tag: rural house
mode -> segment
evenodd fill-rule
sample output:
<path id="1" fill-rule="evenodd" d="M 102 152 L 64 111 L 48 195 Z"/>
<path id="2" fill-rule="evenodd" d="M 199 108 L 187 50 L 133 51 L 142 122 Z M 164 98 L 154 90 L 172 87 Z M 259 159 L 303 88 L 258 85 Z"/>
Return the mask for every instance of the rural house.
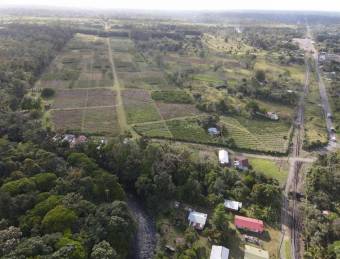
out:
<path id="1" fill-rule="evenodd" d="M 78 145 L 85 143 L 86 143 L 87 139 L 87 137 L 83 135 L 81 135 L 76 138 L 74 138 L 70 144 L 70 147 L 73 148 Z"/>
<path id="2" fill-rule="evenodd" d="M 262 220 L 255 219 L 241 216 L 236 215 L 234 221 L 235 226 L 239 229 L 247 230 L 253 232 L 258 233 L 262 233 L 264 230 L 264 225 Z"/>
<path id="3" fill-rule="evenodd" d="M 229 155 L 227 151 L 225 150 L 219 150 L 218 156 L 219 158 L 219 163 L 222 165 L 229 165 Z"/>
<path id="4" fill-rule="evenodd" d="M 188 217 L 189 223 L 189 225 L 193 227 L 198 230 L 203 230 L 204 227 L 206 223 L 207 218 L 207 214 L 202 213 L 194 211 L 190 212 Z"/>
<path id="5" fill-rule="evenodd" d="M 266 251 L 253 246 L 245 245 L 245 252 L 244 259 L 269 259 L 269 253 Z"/>
<path id="6" fill-rule="evenodd" d="M 242 207 L 242 203 L 237 201 L 229 200 L 225 200 L 224 203 L 224 207 L 230 210 L 235 211 L 239 211 Z"/>
<path id="7" fill-rule="evenodd" d="M 65 134 L 62 140 L 63 142 L 67 142 L 71 144 L 75 139 L 76 138 L 75 135 L 71 134 Z"/>
<path id="8" fill-rule="evenodd" d="M 226 248 L 222 246 L 218 246 L 214 245 L 213 244 L 210 256 L 210 259 L 228 259 L 229 257 L 229 249 Z"/>
<path id="9" fill-rule="evenodd" d="M 234 160 L 234 164 L 235 168 L 242 170 L 248 170 L 249 166 L 249 163 L 247 158 L 242 156 L 236 156 Z"/>

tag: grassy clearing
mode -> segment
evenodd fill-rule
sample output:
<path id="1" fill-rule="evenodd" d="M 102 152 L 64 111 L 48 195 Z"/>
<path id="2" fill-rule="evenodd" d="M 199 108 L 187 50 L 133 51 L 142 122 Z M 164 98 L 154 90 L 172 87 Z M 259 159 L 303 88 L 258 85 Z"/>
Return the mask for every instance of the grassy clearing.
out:
<path id="1" fill-rule="evenodd" d="M 285 259 L 292 259 L 292 256 L 291 255 L 292 253 L 291 248 L 292 250 L 291 245 L 291 244 L 290 240 L 285 240 L 285 244 L 284 242 L 285 248 Z"/>
<path id="2" fill-rule="evenodd" d="M 259 120 L 248 119 L 241 117 L 223 117 L 221 120 L 226 127 L 228 131 L 229 136 L 234 139 L 235 143 L 238 148 L 257 151 L 285 153 L 288 149 L 289 141 L 290 130 L 291 126 L 287 123 L 281 121 Z"/>
<path id="3" fill-rule="evenodd" d="M 282 184 L 285 182 L 288 175 L 287 166 L 287 162 L 283 162 L 264 159 L 256 158 L 250 158 L 249 161 L 250 164 L 255 171 L 263 173 L 266 176 L 271 178 L 276 179 Z"/>
<path id="4" fill-rule="evenodd" d="M 203 81 L 206 82 L 219 84 L 217 83 L 224 83 L 224 81 L 214 76 L 210 75 L 205 75 L 201 74 L 203 75 L 195 75 L 193 78 L 193 80 Z"/>

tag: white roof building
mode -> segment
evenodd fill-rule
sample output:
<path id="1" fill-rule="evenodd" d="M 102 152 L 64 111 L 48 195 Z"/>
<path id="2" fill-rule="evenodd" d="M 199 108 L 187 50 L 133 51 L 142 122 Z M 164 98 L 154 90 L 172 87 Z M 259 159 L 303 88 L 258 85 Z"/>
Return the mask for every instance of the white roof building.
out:
<path id="1" fill-rule="evenodd" d="M 189 225 L 194 227 L 195 228 L 199 230 L 202 230 L 204 227 L 206 223 L 207 218 L 207 214 L 202 213 L 194 211 L 191 211 L 188 217 L 189 223 Z"/>
<path id="2" fill-rule="evenodd" d="M 226 248 L 222 246 L 217 246 L 213 245 L 212 248 L 210 256 L 210 259 L 228 259 L 229 257 L 229 249 Z"/>
<path id="3" fill-rule="evenodd" d="M 242 203 L 237 201 L 229 200 L 225 200 L 224 203 L 225 208 L 236 211 L 240 210 L 242 207 Z"/>
<path id="4" fill-rule="evenodd" d="M 229 164 L 229 156 L 227 151 L 225 150 L 219 150 L 219 154 L 218 155 L 220 164 L 225 165 Z"/>

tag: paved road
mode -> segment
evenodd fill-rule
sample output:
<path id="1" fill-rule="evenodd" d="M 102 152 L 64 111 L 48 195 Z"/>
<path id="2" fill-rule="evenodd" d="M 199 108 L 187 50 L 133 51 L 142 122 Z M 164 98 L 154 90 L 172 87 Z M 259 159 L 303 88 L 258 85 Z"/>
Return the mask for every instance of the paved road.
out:
<path id="1" fill-rule="evenodd" d="M 327 147 L 325 148 L 329 151 L 331 151 L 339 147 L 336 142 L 332 141 L 332 138 L 336 138 L 336 134 L 330 130 L 334 127 L 332 119 L 329 115 L 332 115 L 332 112 L 327 93 L 327 90 L 323 79 L 322 76 L 319 65 L 319 54 L 316 48 L 315 47 L 315 52 L 313 56 L 315 63 L 316 72 L 319 86 L 319 88 L 321 103 L 324 113 L 325 120 L 329 138 L 329 142 Z M 312 33 L 309 26 L 307 25 L 308 36 L 312 37 Z"/>

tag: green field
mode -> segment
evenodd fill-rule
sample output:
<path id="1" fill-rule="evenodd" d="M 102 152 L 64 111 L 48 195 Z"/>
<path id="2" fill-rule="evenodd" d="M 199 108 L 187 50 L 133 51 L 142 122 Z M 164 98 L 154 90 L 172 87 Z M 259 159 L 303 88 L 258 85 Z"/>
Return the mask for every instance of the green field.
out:
<path id="1" fill-rule="evenodd" d="M 250 157 L 249 162 L 253 169 L 254 170 L 263 174 L 268 177 L 278 180 L 281 184 L 284 184 L 288 175 L 287 166 L 288 162 L 270 160 L 257 158 L 251 158 Z"/>
<path id="2" fill-rule="evenodd" d="M 228 131 L 229 136 L 234 139 L 235 144 L 238 148 L 243 149 L 258 151 L 283 153 L 287 152 L 289 142 L 291 127 L 289 124 L 281 121 L 275 122 L 277 121 L 263 120 L 247 119 L 240 117 L 223 117 L 221 120 L 226 127 Z"/>

